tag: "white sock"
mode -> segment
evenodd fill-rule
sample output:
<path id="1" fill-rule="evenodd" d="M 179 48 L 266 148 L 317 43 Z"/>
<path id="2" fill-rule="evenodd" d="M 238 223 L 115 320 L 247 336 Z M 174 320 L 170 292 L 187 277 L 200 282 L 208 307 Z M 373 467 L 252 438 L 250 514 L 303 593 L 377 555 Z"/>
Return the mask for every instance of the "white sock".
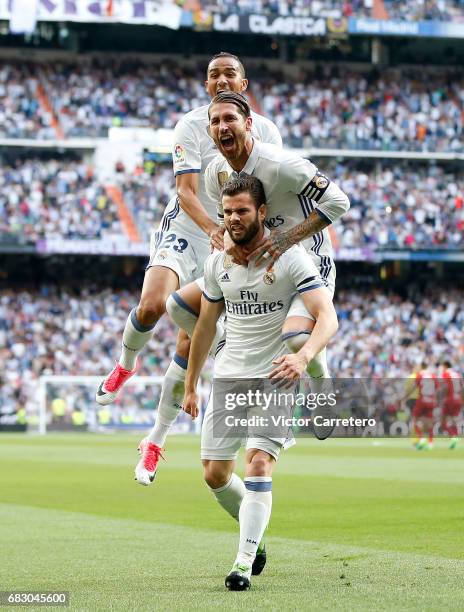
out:
<path id="1" fill-rule="evenodd" d="M 310 377 L 315 379 L 322 378 L 330 378 L 330 373 L 327 362 L 327 356 L 326 347 L 319 352 L 316 356 L 308 365 L 307 371 Z"/>
<path id="2" fill-rule="evenodd" d="M 184 393 L 184 384 L 186 373 L 187 361 L 176 354 L 170 364 L 166 372 L 163 382 L 154 426 L 147 437 L 150 441 L 159 446 L 163 447 L 170 428 L 177 418 L 180 408 L 175 404 L 181 405 Z"/>
<path id="3" fill-rule="evenodd" d="M 244 481 L 246 492 L 240 507 L 239 515 L 240 531 L 240 540 L 236 563 L 245 564 L 251 566 L 256 556 L 258 545 L 262 538 L 270 518 L 272 505 L 272 477 L 246 477 Z"/>
<path id="4" fill-rule="evenodd" d="M 126 322 L 123 334 L 122 343 L 122 350 L 119 363 L 124 369 L 133 370 L 135 366 L 137 357 L 140 352 L 153 335 L 153 331 L 155 324 L 151 326 L 142 326 L 138 321 L 136 315 L 136 309 L 134 308 L 129 315 Z"/>
<path id="5" fill-rule="evenodd" d="M 228 483 L 222 487 L 215 489 L 211 489 L 214 496 L 220 505 L 237 521 L 239 520 L 239 512 L 241 504 L 246 492 L 244 483 L 240 477 L 234 473 L 233 473 Z"/>

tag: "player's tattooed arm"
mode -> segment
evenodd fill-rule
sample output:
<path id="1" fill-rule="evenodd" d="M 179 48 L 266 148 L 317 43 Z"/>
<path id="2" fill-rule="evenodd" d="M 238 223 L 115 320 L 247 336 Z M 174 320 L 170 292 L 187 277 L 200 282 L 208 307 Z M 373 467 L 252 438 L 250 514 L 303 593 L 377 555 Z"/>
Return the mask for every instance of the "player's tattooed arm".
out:
<path id="1" fill-rule="evenodd" d="M 248 260 L 254 260 L 257 267 L 263 263 L 268 263 L 267 270 L 271 269 L 275 261 L 286 251 L 292 246 L 313 235 L 321 231 L 330 224 L 327 219 L 320 216 L 316 211 L 312 211 L 304 221 L 285 232 L 280 233 L 274 232 L 268 237 L 260 242 L 252 252 L 248 254 Z"/>

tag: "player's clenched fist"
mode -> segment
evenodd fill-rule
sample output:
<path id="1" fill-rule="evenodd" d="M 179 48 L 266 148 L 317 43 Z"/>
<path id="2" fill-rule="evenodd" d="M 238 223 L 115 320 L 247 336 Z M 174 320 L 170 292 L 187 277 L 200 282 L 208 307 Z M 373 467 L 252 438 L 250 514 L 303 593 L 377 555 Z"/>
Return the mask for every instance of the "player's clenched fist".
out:
<path id="1" fill-rule="evenodd" d="M 198 403 L 198 396 L 196 392 L 192 391 L 184 395 L 184 399 L 182 405 L 182 409 L 194 419 L 198 416 L 199 412 Z"/>

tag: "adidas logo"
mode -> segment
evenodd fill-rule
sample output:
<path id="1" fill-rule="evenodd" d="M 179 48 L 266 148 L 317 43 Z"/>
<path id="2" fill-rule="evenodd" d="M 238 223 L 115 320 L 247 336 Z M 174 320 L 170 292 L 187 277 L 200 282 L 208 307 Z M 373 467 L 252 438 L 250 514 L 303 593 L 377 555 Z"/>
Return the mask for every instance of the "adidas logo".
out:
<path id="1" fill-rule="evenodd" d="M 231 282 L 231 280 L 227 272 L 226 272 L 220 277 L 219 281 L 222 282 Z"/>

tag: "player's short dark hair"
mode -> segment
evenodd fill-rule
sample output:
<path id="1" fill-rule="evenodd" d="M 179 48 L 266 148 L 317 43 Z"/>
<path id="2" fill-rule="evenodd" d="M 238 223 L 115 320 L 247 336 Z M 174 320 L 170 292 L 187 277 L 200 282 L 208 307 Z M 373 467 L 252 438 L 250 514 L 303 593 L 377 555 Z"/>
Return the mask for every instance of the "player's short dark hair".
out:
<path id="1" fill-rule="evenodd" d="M 251 109 L 249 104 L 246 98 L 242 94 L 234 92 L 228 91 L 220 91 L 212 100 L 209 106 L 208 111 L 208 117 L 210 117 L 210 110 L 213 105 L 219 103 L 229 103 L 234 104 L 245 119 L 251 116 Z"/>
<path id="2" fill-rule="evenodd" d="M 207 72 L 209 69 L 209 67 L 212 62 L 217 59 L 227 58 L 231 58 L 236 61 L 239 67 L 239 70 L 243 79 L 246 78 L 245 75 L 245 69 L 240 59 L 235 55 L 231 53 L 221 51 L 210 58 L 208 65 Z"/>
<path id="3" fill-rule="evenodd" d="M 256 177 L 249 175 L 245 173 L 241 173 L 237 178 L 230 179 L 224 186 L 221 193 L 221 201 L 224 195 L 233 196 L 243 193 L 249 193 L 253 200 L 257 210 L 261 205 L 266 204 L 266 198 L 263 184 L 261 180 Z"/>
<path id="4" fill-rule="evenodd" d="M 448 369 L 452 367 L 452 363 L 447 359 L 445 359 L 442 361 L 442 365 Z"/>

